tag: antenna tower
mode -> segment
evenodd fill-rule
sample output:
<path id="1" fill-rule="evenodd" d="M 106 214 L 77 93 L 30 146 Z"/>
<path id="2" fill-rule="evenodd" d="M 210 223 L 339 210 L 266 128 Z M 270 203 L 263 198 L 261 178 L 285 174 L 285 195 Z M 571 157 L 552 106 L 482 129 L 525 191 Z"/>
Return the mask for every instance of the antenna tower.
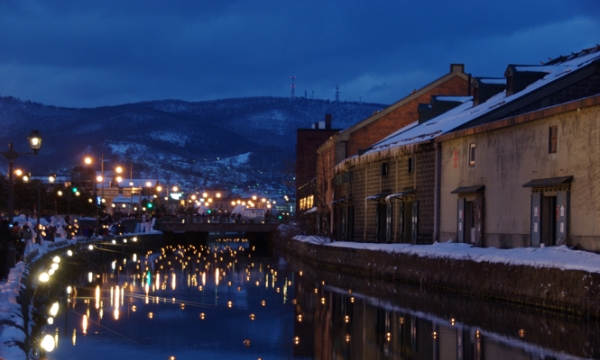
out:
<path id="1" fill-rule="evenodd" d="M 337 85 L 336 84 L 335 100 L 337 104 L 339 101 L 339 94 L 340 94 L 339 90 L 339 86 Z"/>
<path id="2" fill-rule="evenodd" d="M 290 76 L 291 80 L 291 86 L 290 84 L 291 90 L 291 99 L 294 99 L 295 97 L 295 82 L 296 76 Z"/>

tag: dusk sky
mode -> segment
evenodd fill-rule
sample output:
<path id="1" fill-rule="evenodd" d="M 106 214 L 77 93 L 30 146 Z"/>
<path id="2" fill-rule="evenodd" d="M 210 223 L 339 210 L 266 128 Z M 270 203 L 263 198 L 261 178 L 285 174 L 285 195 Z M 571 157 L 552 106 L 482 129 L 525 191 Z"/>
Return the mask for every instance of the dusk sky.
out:
<path id="1" fill-rule="evenodd" d="M 507 64 L 533 64 L 600 44 L 600 0 L 495 1 L 406 1 L 402 0 L 346 1 L 226 0 L 219 1 L 13 0 L 1 0 L 0 5 L 0 94 L 50 105 L 74 107 L 93 107 L 151 100 L 174 99 L 193 101 L 256 96 L 290 96 L 291 75 L 295 75 L 296 95 L 333 100 L 338 85 L 341 100 L 390 104 L 447 73 L 451 63 L 464 63 L 466 72 L 476 76 L 502 77 Z"/>

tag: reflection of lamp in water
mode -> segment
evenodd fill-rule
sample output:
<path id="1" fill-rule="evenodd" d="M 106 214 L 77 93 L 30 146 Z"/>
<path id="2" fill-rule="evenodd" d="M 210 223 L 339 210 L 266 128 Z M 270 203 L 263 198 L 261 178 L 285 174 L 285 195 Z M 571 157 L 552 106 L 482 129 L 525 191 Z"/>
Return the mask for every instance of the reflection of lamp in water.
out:
<path id="1" fill-rule="evenodd" d="M 95 305 L 96 309 L 99 309 L 100 305 L 100 288 L 98 284 L 95 290 Z"/>
<path id="2" fill-rule="evenodd" d="M 206 284 L 206 272 L 203 272 L 202 275 L 202 288 L 204 288 Z M 204 304 L 204 300 L 205 294 L 204 296 L 204 291 L 202 291 L 203 300 L 202 298 L 203 305 Z"/>
<path id="3" fill-rule="evenodd" d="M 55 317 L 58 313 L 59 309 L 59 305 L 58 302 L 55 302 L 51 307 L 49 312 L 51 316 Z"/>
<path id="4" fill-rule="evenodd" d="M 87 334 L 88 323 L 88 319 L 87 315 L 83 315 L 82 324 L 82 330 L 83 334 Z"/>
<path id="5" fill-rule="evenodd" d="M 113 307 L 118 309 L 119 305 L 120 293 L 120 288 L 119 286 L 115 286 L 114 297 Z"/>

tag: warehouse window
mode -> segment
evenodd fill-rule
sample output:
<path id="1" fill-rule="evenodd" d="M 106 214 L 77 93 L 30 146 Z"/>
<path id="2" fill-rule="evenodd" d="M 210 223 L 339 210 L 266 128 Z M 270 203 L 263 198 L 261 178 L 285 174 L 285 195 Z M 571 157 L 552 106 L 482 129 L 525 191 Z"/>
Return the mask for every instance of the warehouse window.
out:
<path id="1" fill-rule="evenodd" d="M 470 166 L 474 166 L 475 164 L 475 157 L 476 151 L 475 153 L 476 148 L 476 144 L 475 143 L 471 143 L 473 144 L 470 144 L 469 155 L 469 164 Z"/>

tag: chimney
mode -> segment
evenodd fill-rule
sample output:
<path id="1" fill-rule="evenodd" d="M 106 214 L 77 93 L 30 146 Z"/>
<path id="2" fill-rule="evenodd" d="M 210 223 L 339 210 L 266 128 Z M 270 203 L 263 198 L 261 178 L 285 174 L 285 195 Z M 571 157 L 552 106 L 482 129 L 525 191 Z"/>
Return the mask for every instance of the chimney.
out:
<path id="1" fill-rule="evenodd" d="M 418 104 L 418 123 L 420 124 L 425 122 L 433 117 L 432 114 L 432 108 L 430 104 Z"/>
<path id="2" fill-rule="evenodd" d="M 509 96 L 522 90 L 531 84 L 547 75 L 547 72 L 541 70 L 539 66 L 533 65 L 508 65 L 504 75 L 506 79 L 506 96 Z"/>
<path id="3" fill-rule="evenodd" d="M 475 77 L 472 78 L 473 88 L 473 106 L 476 106 L 487 101 L 491 97 L 505 90 L 506 86 L 506 80 L 503 78 L 491 78 Z"/>
<path id="4" fill-rule="evenodd" d="M 325 129 L 331 129 L 332 115 L 330 114 L 326 114 L 325 117 Z"/>
<path id="5" fill-rule="evenodd" d="M 467 99 L 470 100 L 470 97 L 460 96 L 435 96 L 431 96 L 430 104 L 419 104 L 418 107 L 419 118 L 418 122 L 421 124 L 446 112 L 464 103 Z"/>
<path id="6" fill-rule="evenodd" d="M 432 118 L 440 115 L 460 105 L 465 102 L 465 96 L 432 96 L 430 101 L 431 105 L 431 114 Z"/>
<path id="7" fill-rule="evenodd" d="M 464 73 L 464 64 L 450 64 L 450 73 Z"/>

